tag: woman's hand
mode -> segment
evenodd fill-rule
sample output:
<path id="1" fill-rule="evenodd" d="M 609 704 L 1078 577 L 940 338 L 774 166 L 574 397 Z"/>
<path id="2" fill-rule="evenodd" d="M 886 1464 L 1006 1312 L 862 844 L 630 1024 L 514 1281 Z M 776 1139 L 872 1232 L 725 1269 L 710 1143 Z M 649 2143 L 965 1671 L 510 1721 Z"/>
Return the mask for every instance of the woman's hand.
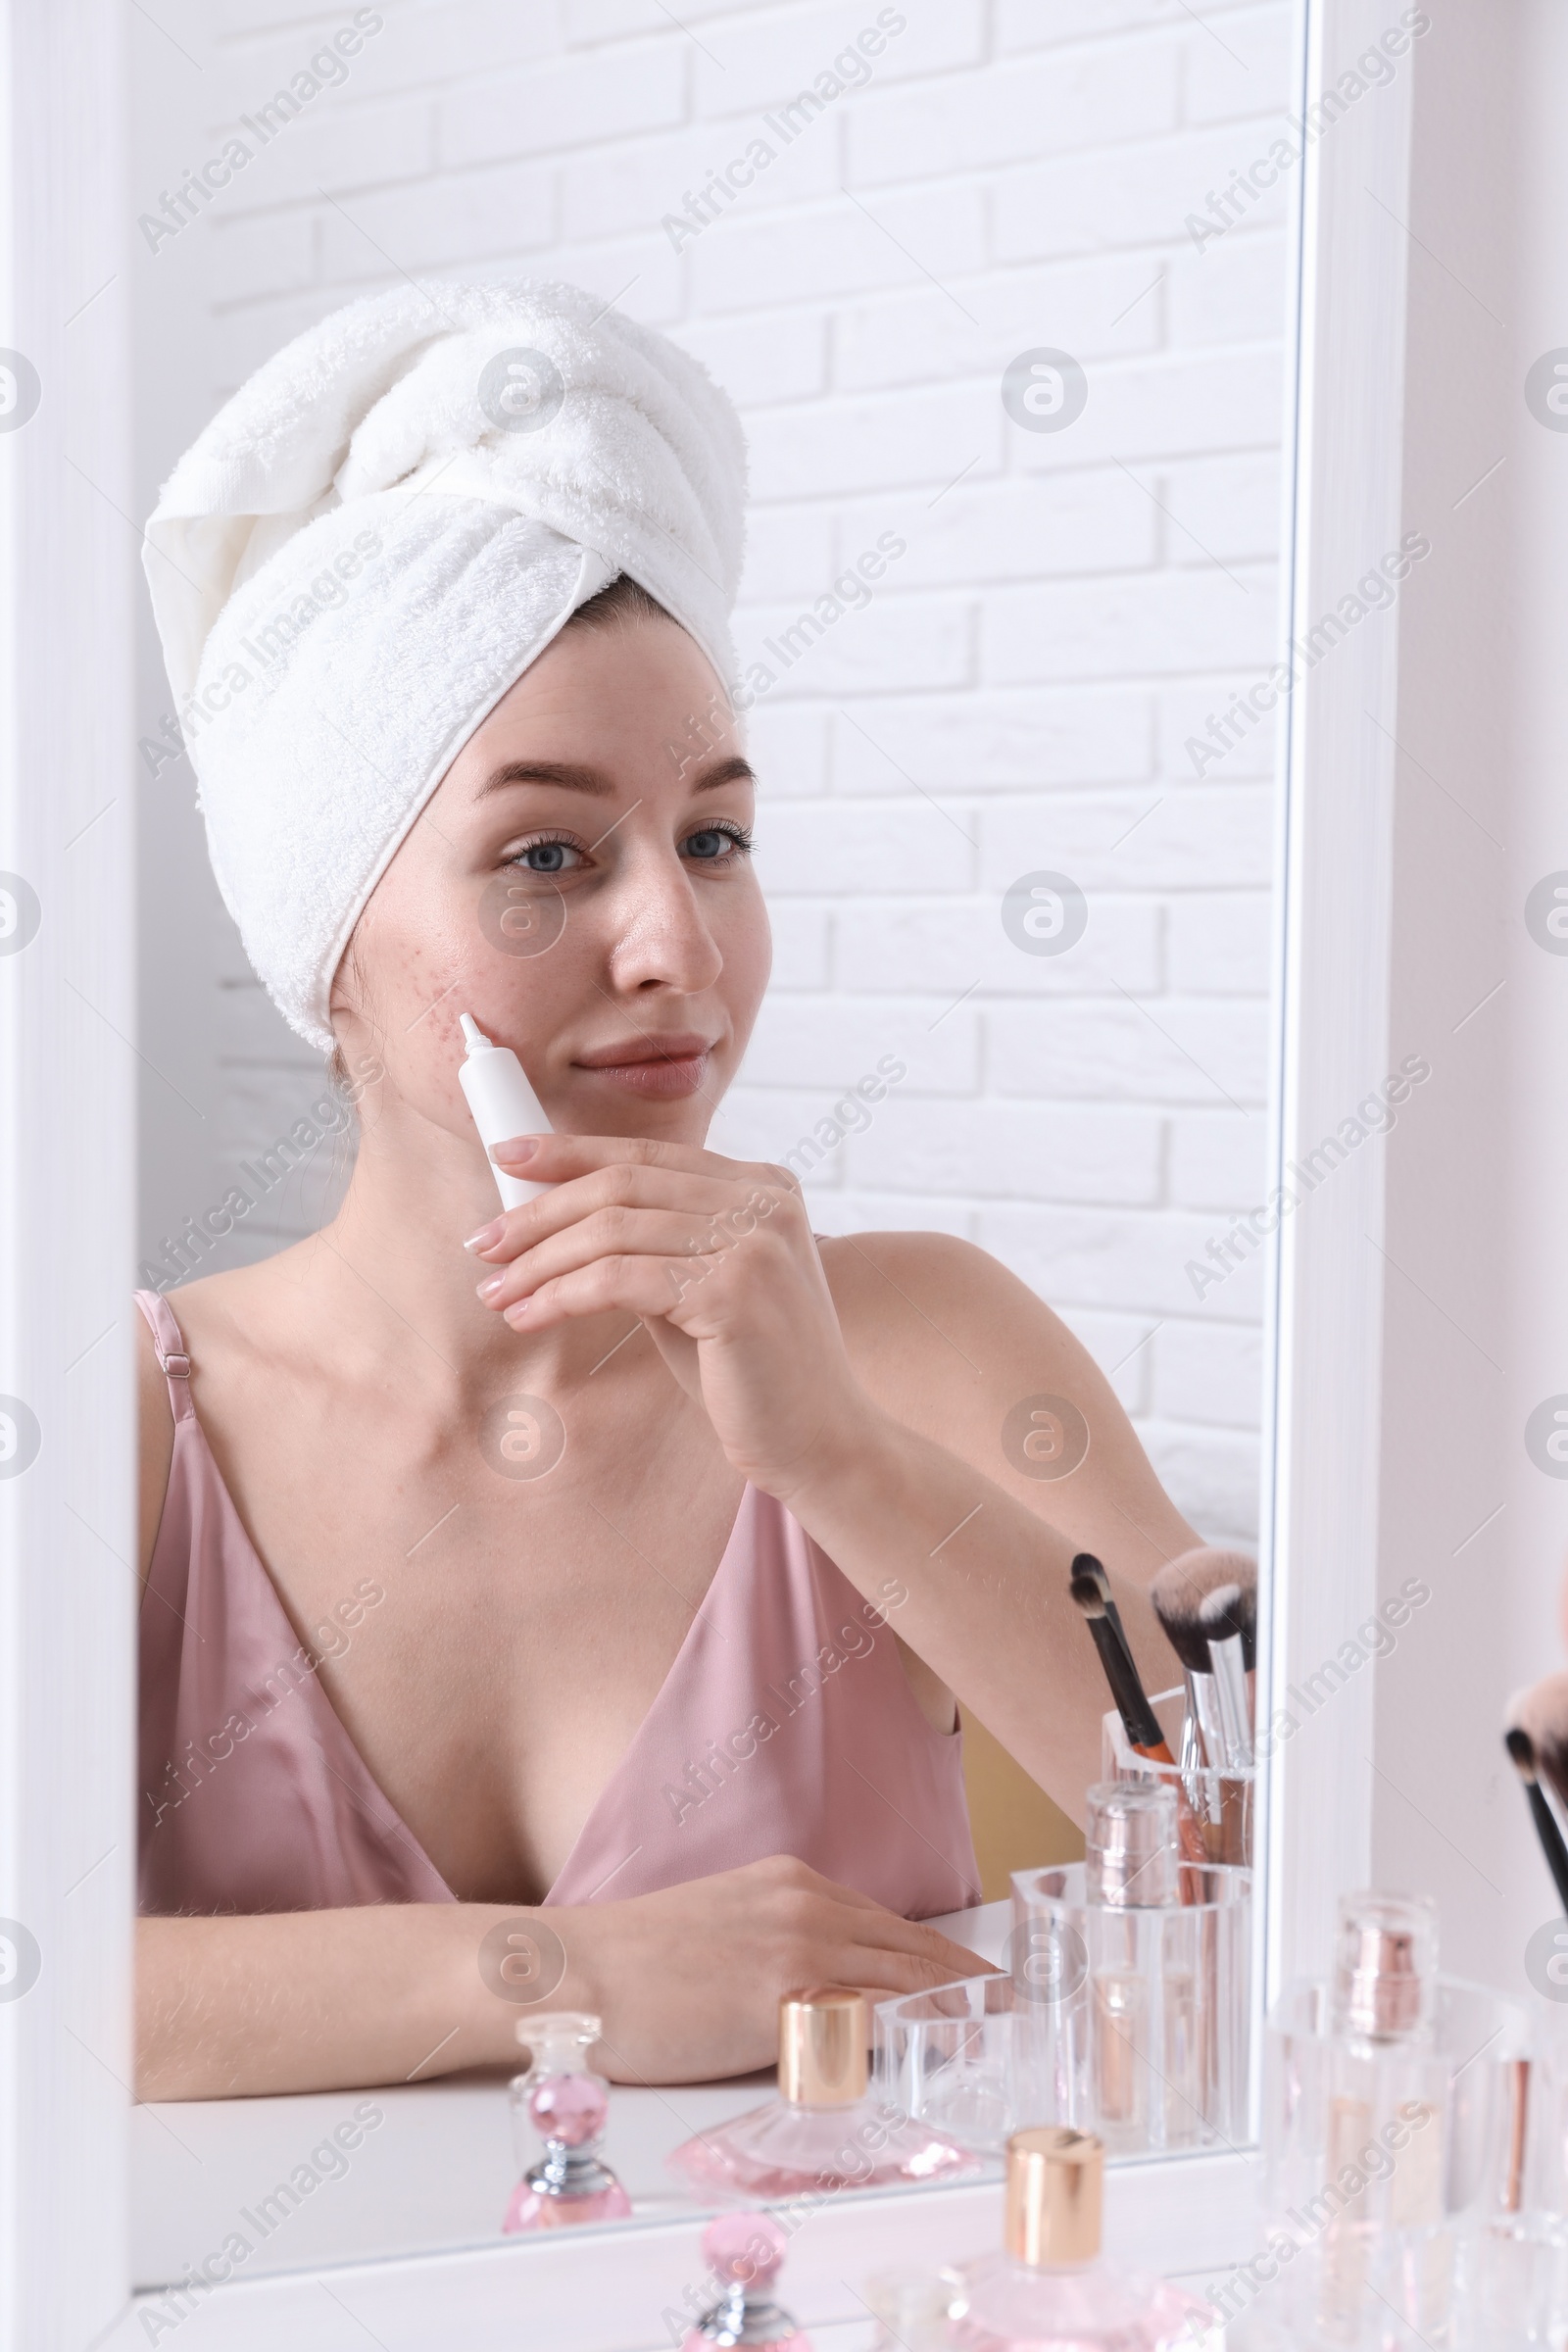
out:
<path id="1" fill-rule="evenodd" d="M 484 1302 L 521 1333 L 540 1331 L 570 1317 L 623 1311 L 641 1317 L 678 1380 L 704 1406 L 734 1469 L 783 1501 L 827 1452 L 842 1450 L 874 1410 L 852 1371 L 800 1190 L 784 1169 L 734 1161 L 696 1148 L 637 1139 L 545 1135 L 494 1147 L 497 1165 L 554 1189 L 496 1219 L 467 1245 L 497 1271 L 479 1286 Z"/>
<path id="2" fill-rule="evenodd" d="M 664 2083 L 711 2080 L 771 2065 L 777 2056 L 777 2004 L 783 1994 L 827 1983 L 862 1988 L 874 2002 L 991 1971 L 987 1962 L 928 1926 L 904 1920 L 853 1889 L 835 1885 L 791 1856 L 779 1856 L 625 1901 L 546 1909 L 535 1916 L 559 1933 L 568 1960 L 565 1987 L 604 2018 L 604 2068 L 614 2080 Z M 520 2026 L 527 2012 L 511 2012 Z"/>

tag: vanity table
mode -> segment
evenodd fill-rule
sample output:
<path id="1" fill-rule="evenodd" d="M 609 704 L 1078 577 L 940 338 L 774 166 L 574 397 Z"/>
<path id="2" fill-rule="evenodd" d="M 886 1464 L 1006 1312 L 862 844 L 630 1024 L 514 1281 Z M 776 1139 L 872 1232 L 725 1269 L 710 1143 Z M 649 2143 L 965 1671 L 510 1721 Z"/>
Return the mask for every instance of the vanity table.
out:
<path id="1" fill-rule="evenodd" d="M 228 2283 L 187 2305 L 176 2325 L 167 2295 L 143 2287 L 135 2307 L 103 2341 L 116 2352 L 176 2337 L 183 2352 L 351 2352 L 376 2344 L 395 2352 L 660 2352 L 673 2340 L 663 2317 L 706 2273 L 699 2245 L 706 2215 L 674 2190 L 663 2158 L 684 2138 L 760 2102 L 771 2087 L 771 2070 L 736 2082 L 672 2087 L 614 2086 L 604 2154 L 634 2200 L 633 2221 L 503 2240 L 498 2226 L 515 2172 L 505 2077 L 490 2073 L 362 2092 L 139 2107 L 132 2118 L 136 2278 L 170 2281 L 241 2230 L 255 2249 Z M 1000 2165 L 986 2179 L 950 2187 L 847 2192 L 822 2200 L 796 2230 L 779 2295 L 821 2351 L 862 2352 L 876 2332 L 857 2290 L 868 2273 L 897 2266 L 930 2266 L 991 2250 L 1000 2235 Z M 1106 2184 L 1106 2250 L 1111 2259 L 1179 2277 L 1200 2291 L 1254 2251 L 1257 2157 L 1250 2152 L 1114 2164 Z M 310 2193 L 259 2214 L 263 2200 L 340 2127 L 374 2108 L 381 2118 Z M 1010 1907 L 994 1903 L 933 1923 L 985 1957 L 1002 1960 Z"/>

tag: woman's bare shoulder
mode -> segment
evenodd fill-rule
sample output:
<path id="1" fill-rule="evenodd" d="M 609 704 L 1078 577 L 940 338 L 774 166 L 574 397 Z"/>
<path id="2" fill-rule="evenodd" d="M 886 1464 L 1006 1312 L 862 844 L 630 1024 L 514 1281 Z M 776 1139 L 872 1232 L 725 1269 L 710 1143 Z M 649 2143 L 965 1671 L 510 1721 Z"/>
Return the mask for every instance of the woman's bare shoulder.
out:
<path id="1" fill-rule="evenodd" d="M 145 1584 L 166 1499 L 173 1448 L 173 1415 L 168 1378 L 159 1360 L 158 1346 L 145 1314 L 136 1313 L 137 1336 L 139 1504 L 139 1568 Z M 242 1344 L 249 1309 L 257 1290 L 258 1267 L 242 1267 L 204 1276 L 165 1296 L 191 1362 L 211 1362 L 217 1352 Z"/>
<path id="2" fill-rule="evenodd" d="M 912 1348 L 920 1357 L 943 1348 L 960 1352 L 972 1344 L 993 1365 L 1023 1354 L 1036 1363 L 1042 1350 L 1071 1359 L 1079 1346 L 1060 1318 L 1028 1286 L 980 1247 L 960 1238 L 936 1232 L 869 1232 L 821 1240 L 818 1249 L 851 1353 L 906 1355 Z"/>
<path id="3" fill-rule="evenodd" d="M 977 1245 L 938 1232 L 864 1233 L 822 1243 L 821 1253 L 852 1363 L 866 1392 L 897 1418 L 995 1472 L 999 1436 L 1011 1414 L 1042 1396 L 1067 1398 L 1117 1446 L 1137 1442 L 1099 1366 L 1067 1324 L 1017 1276 Z"/>

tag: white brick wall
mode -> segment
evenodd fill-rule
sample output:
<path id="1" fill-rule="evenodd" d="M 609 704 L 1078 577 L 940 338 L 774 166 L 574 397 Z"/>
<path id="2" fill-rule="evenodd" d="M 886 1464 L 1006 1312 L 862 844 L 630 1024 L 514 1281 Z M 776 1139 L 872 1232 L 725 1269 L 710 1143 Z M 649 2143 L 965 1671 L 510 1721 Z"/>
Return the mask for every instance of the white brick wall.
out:
<path id="1" fill-rule="evenodd" d="M 1182 1504 L 1205 1533 L 1249 1536 L 1256 1522 L 1259 1291 L 1251 1264 L 1198 1301 L 1183 1266 L 1263 1192 L 1273 745 L 1257 731 L 1199 785 L 1182 745 L 1270 660 L 1275 632 L 1285 251 L 1277 199 L 1198 252 L 1183 220 L 1269 143 L 1286 99 L 1288 6 L 1121 0 L 909 0 L 867 83 L 829 104 L 712 225 L 677 252 L 660 222 L 878 16 L 875 0 L 683 0 L 679 23 L 655 0 L 380 0 L 386 26 L 204 218 L 214 403 L 286 337 L 356 292 L 415 272 L 570 275 L 667 330 L 710 367 L 746 414 L 757 497 L 738 635 L 750 659 L 885 531 L 907 543 L 865 608 L 847 612 L 760 700 L 752 726 L 762 785 L 759 853 L 778 930 L 774 990 L 714 1142 L 738 1152 L 783 1153 L 822 1118 L 836 1091 L 892 1052 L 909 1077 L 811 1180 L 820 1227 L 930 1226 L 980 1241 L 1058 1307 L 1108 1369 Z M 210 975 L 220 1036 L 213 1179 L 293 1122 L 316 1093 L 315 1074 L 230 955 Z M 301 15 L 297 0 L 208 0 L 201 82 L 190 75 L 190 150 L 264 100 L 351 11 Z M 1069 349 L 1088 371 L 1088 408 L 1068 430 L 1037 435 L 1007 418 L 998 389 L 1007 361 L 1036 345 Z M 1019 874 L 1065 870 L 1088 895 L 1087 934 L 1060 959 L 1024 955 L 1002 930 L 1001 894 Z M 260 1212 L 233 1247 L 261 1251 L 330 1199 L 330 1149 L 263 1231 Z M 137 165 L 149 197 L 183 158 L 148 152 Z"/>

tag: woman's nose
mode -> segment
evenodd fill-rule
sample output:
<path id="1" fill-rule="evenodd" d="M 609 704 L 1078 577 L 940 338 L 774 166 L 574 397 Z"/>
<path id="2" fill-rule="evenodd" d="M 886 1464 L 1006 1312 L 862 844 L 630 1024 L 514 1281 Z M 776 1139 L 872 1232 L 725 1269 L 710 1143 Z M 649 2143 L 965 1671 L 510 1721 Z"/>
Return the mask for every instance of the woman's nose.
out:
<path id="1" fill-rule="evenodd" d="M 693 995 L 715 985 L 723 966 L 723 957 L 706 922 L 690 879 L 676 859 L 648 865 L 639 859 L 615 894 L 614 912 L 619 924 L 610 957 L 611 977 L 618 994 L 659 986 Z"/>

